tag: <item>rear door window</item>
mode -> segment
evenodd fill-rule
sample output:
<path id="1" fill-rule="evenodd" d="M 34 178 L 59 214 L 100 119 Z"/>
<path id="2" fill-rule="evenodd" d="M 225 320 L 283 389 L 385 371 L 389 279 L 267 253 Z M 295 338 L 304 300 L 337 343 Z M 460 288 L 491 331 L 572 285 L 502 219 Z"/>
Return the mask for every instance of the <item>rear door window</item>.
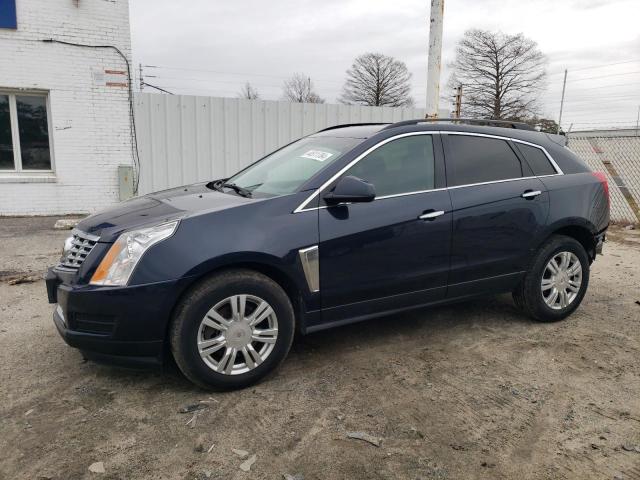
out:
<path id="1" fill-rule="evenodd" d="M 515 145 L 522 154 L 526 161 L 532 169 L 534 175 L 540 176 L 543 175 L 551 175 L 557 173 L 555 169 L 543 151 L 539 148 L 515 142 Z"/>
<path id="2" fill-rule="evenodd" d="M 519 178 L 523 176 L 522 164 L 506 140 L 476 136 L 462 135 L 447 135 L 449 148 L 446 160 L 446 167 L 448 186 L 455 186 Z"/>

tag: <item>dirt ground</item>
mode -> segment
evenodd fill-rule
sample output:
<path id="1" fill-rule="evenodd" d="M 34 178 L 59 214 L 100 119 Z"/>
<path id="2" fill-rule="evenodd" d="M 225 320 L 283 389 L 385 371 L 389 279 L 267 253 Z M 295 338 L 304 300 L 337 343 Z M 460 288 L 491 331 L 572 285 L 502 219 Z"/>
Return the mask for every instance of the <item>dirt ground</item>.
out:
<path id="1" fill-rule="evenodd" d="M 231 393 L 210 394 L 193 387 L 172 367 L 159 371 L 129 371 L 83 361 L 79 352 L 66 346 L 55 331 L 43 281 L 11 285 L 8 281 L 29 272 L 40 278 L 46 266 L 56 263 L 66 232 L 52 231 L 53 219 L 0 219 L 0 479 L 283 479 L 285 474 L 307 479 L 575 479 L 640 479 L 640 231 L 615 230 L 593 267 L 589 291 L 580 309 L 566 321 L 554 324 L 535 324 L 517 312 L 509 295 L 395 316 L 310 335 L 296 341 L 286 362 L 276 375 L 256 387 Z M 346 436 L 358 430 L 382 439 L 379 447 Z M 199 403 L 206 408 L 193 413 L 179 413 L 179 408 Z M 247 473 L 239 466 L 255 453 L 256 460 Z M 88 467 L 102 461 L 106 473 L 92 473 Z M 244 459 L 232 449 L 248 451 Z"/>

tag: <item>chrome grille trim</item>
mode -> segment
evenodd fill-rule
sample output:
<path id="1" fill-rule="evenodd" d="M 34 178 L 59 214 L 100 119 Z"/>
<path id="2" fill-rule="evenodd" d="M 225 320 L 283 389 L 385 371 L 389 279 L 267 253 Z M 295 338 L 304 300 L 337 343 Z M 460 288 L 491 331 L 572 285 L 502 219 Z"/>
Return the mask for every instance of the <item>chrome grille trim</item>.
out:
<path id="1" fill-rule="evenodd" d="M 99 236 L 89 234 L 76 229 L 72 230 L 72 238 L 71 247 L 68 251 L 64 253 L 57 268 L 61 270 L 77 271 L 99 240 Z"/>

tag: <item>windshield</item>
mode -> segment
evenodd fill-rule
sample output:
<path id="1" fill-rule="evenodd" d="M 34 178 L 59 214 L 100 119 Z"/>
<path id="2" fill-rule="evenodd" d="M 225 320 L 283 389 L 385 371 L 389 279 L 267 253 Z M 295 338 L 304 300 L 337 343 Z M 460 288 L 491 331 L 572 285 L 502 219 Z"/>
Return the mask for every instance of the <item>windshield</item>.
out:
<path id="1" fill-rule="evenodd" d="M 305 137 L 275 152 L 243 171 L 230 178 L 227 182 L 248 190 L 253 194 L 258 193 L 267 196 L 275 196 L 293 193 L 302 185 L 321 169 L 334 162 L 362 141 L 362 139 L 350 138 L 320 137 Z"/>

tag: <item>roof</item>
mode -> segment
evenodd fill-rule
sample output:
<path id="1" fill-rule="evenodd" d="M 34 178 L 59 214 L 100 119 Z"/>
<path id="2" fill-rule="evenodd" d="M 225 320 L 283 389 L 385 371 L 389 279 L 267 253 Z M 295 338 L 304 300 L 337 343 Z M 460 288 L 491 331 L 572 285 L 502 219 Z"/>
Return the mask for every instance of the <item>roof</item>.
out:
<path id="1" fill-rule="evenodd" d="M 357 138 L 366 139 L 383 130 L 391 132 L 396 131 L 403 133 L 414 131 L 451 131 L 475 133 L 481 133 L 517 139 L 537 144 L 545 144 L 550 142 L 563 147 L 566 143 L 566 137 L 539 132 L 535 130 L 512 128 L 505 123 L 505 127 L 489 126 L 474 124 L 431 121 L 426 122 L 414 121 L 406 121 L 393 124 L 387 123 L 336 125 L 317 132 L 312 136 L 326 136 L 346 138 Z"/>
<path id="2" fill-rule="evenodd" d="M 344 138 L 354 138 L 365 139 L 371 137 L 390 124 L 386 123 L 364 123 L 362 124 L 354 124 L 338 125 L 326 128 L 312 135 L 315 136 L 326 136 Z"/>
<path id="3" fill-rule="evenodd" d="M 387 126 L 387 129 L 408 125 L 427 124 L 432 124 L 436 123 L 441 124 L 445 123 L 458 125 L 462 124 L 484 126 L 492 126 L 504 128 L 509 128 L 521 130 L 535 130 L 532 126 L 524 122 L 496 119 L 486 119 L 464 118 L 427 118 L 423 119 L 415 119 L 396 122 Z"/>

